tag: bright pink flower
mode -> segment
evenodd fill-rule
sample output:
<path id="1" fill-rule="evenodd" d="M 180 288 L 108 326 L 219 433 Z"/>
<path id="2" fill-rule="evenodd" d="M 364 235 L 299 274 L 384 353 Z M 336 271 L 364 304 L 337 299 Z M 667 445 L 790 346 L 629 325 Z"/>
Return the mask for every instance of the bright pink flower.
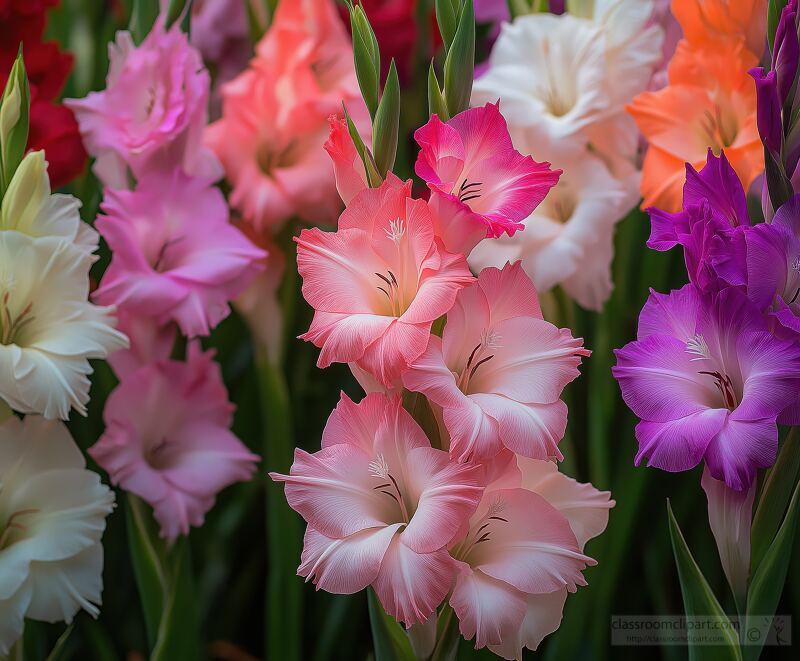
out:
<path id="1" fill-rule="evenodd" d="M 186 362 L 166 361 L 150 364 L 124 376 L 120 384 L 109 396 L 104 412 L 106 432 L 88 452 L 109 474 L 113 483 L 145 500 L 153 506 L 156 520 L 160 523 L 162 537 L 169 539 L 188 534 L 190 526 L 200 526 L 214 503 L 216 494 L 230 484 L 250 479 L 260 458 L 250 452 L 230 431 L 234 406 L 228 401 L 219 366 L 212 360 L 213 352 L 202 353 L 198 343 L 190 343 Z"/>
<path id="2" fill-rule="evenodd" d="M 222 162 L 232 189 L 229 202 L 258 230 L 275 229 L 295 214 L 312 223 L 333 223 L 341 208 L 336 191 L 334 173 L 322 147 L 328 135 L 330 114 L 341 113 L 343 102 L 357 125 L 366 132 L 368 116 L 355 75 L 351 43 L 330 0 L 281 2 L 269 30 L 258 46 L 250 68 L 222 87 L 223 107 L 222 118 L 208 127 L 205 140 Z"/>
<path id="3" fill-rule="evenodd" d="M 416 173 L 428 183 L 433 195 L 444 195 L 461 208 L 473 214 L 485 225 L 485 237 L 497 237 L 505 233 L 512 234 L 523 227 L 522 221 L 529 216 L 558 180 L 561 170 L 550 170 L 550 163 L 538 163 L 529 156 L 524 156 L 514 149 L 505 120 L 500 112 L 498 103 L 461 112 L 446 123 L 441 122 L 437 115 L 432 115 L 429 122 L 415 132 L 415 138 L 421 148 L 415 166 Z M 443 217 L 440 222 L 444 226 L 459 220 Z M 453 235 L 458 237 L 458 230 L 454 230 Z"/>
<path id="4" fill-rule="evenodd" d="M 497 465 L 488 467 L 491 478 L 477 509 L 470 519 L 469 530 L 451 549 L 451 554 L 458 564 L 459 573 L 449 601 L 459 620 L 461 632 L 467 640 L 475 638 L 476 648 L 487 647 L 507 659 L 521 658 L 523 646 L 534 650 L 545 636 L 558 628 L 567 593 L 586 583 L 581 573 L 584 568 L 597 563 L 582 553 L 587 540 L 601 533 L 607 524 L 609 509 L 614 505 L 607 492 L 600 492 L 588 484 L 581 484 L 560 473 L 552 462 L 516 458 L 509 452 L 504 452 Z"/>
<path id="5" fill-rule="evenodd" d="M 562 458 L 557 446 L 566 429 L 567 407 L 560 398 L 563 388 L 577 376 L 581 357 L 590 355 L 567 329 L 561 329 L 543 320 L 534 286 L 518 262 L 503 269 L 488 268 L 481 271 L 477 283 L 459 292 L 441 338 L 432 337 L 425 353 L 413 362 L 402 378 L 406 388 L 425 394 L 431 402 L 441 408 L 443 421 L 450 438 L 450 454 L 461 461 L 490 459 L 506 447 L 524 456 L 540 459 Z"/>
<path id="6" fill-rule="evenodd" d="M 122 188 L 126 186 L 125 165 L 129 167 L 136 178 L 153 169 L 167 170 L 180 166 L 186 173 L 215 179 L 222 175 L 215 157 L 202 144 L 202 133 L 206 124 L 210 78 L 199 54 L 189 43 L 177 24 L 166 31 L 160 18 L 138 48 L 128 32 L 121 30 L 109 48 L 110 62 L 106 90 L 93 92 L 83 99 L 71 99 L 64 103 L 75 112 L 87 150 L 98 159 L 94 169 L 106 185 Z"/>
<path id="7" fill-rule="evenodd" d="M 229 312 L 229 302 L 245 289 L 261 268 L 265 253 L 253 245 L 241 232 L 228 222 L 228 209 L 222 193 L 202 180 L 175 171 L 168 175 L 154 174 L 141 179 L 135 191 L 107 191 L 102 208 L 107 215 L 98 217 L 96 225 L 112 250 L 112 260 L 94 296 L 96 300 L 128 308 L 130 312 L 152 318 L 160 325 L 172 319 L 179 325 L 183 334 L 188 336 L 207 335 Z"/>
<path id="8" fill-rule="evenodd" d="M 341 117 L 334 115 L 329 118 L 330 133 L 324 147 L 333 163 L 337 189 L 341 198 L 346 205 L 361 191 L 369 187 L 363 162 L 358 153 L 349 132 L 346 120 Z"/>
<path id="9" fill-rule="evenodd" d="M 451 462 L 446 452 L 431 448 L 424 432 L 402 407 L 400 399 L 373 393 L 356 405 L 344 395 L 323 431 L 322 449 L 312 455 L 297 449 L 290 475 L 270 474 L 274 480 L 286 482 L 286 500 L 308 523 L 299 575 L 313 581 L 318 588 L 341 594 L 353 593 L 372 585 L 387 612 L 408 625 L 425 622 L 451 589 L 454 566 L 446 548 L 462 530 L 482 495 L 482 468 Z"/>
<path id="10" fill-rule="evenodd" d="M 432 322 L 449 311 L 459 289 L 473 281 L 463 256 L 446 252 L 435 236 L 430 212 L 425 201 L 411 199 L 411 181 L 404 183 L 390 173 L 380 188 L 365 190 L 355 197 L 340 218 L 337 232 L 324 232 L 316 228 L 303 231 L 298 239 L 297 268 L 303 279 L 303 295 L 316 312 L 310 328 L 303 338 L 322 348 L 317 365 L 325 368 L 333 362 L 355 362 L 387 387 L 426 350 Z"/>

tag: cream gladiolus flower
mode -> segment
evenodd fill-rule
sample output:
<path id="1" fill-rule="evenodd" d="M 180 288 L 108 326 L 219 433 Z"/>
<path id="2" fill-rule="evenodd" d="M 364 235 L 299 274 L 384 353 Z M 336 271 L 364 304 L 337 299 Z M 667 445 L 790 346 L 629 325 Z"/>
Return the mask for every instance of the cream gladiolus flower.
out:
<path id="1" fill-rule="evenodd" d="M 99 235 L 92 227 L 82 221 L 79 214 L 81 202 L 73 196 L 64 194 L 51 194 L 44 151 L 35 151 L 27 154 L 19 166 L 10 183 L 0 208 L 0 231 L 13 230 L 36 238 L 48 236 L 63 238 L 88 254 L 92 254 L 98 247 Z"/>
<path id="2" fill-rule="evenodd" d="M 94 306 L 87 301 L 89 285 L 88 273 L 92 257 L 63 239 L 46 237 L 36 239 L 16 231 L 2 231 L 0 235 L 0 396 L 15 410 L 25 413 L 39 413 L 48 418 L 67 418 L 71 407 L 85 415 L 89 394 L 90 358 L 104 358 L 111 352 L 127 347 L 127 338 L 113 328 L 112 308 Z"/>
<path id="3" fill-rule="evenodd" d="M 491 265 L 500 268 L 507 262 L 522 260 L 523 268 L 540 293 L 560 284 L 570 296 L 585 308 L 599 310 L 610 295 L 613 287 L 610 267 L 613 256 L 613 234 L 615 225 L 638 199 L 638 177 L 622 180 L 614 178 L 600 159 L 585 150 L 575 150 L 551 155 L 540 150 L 539 154 L 564 172 L 559 181 L 531 216 L 524 221 L 525 229 L 510 237 L 483 240 L 469 255 L 468 261 L 474 272 Z"/>
<path id="4" fill-rule="evenodd" d="M 102 589 L 103 552 L 101 541 L 107 515 L 113 510 L 114 492 L 101 483 L 98 475 L 86 469 L 83 457 L 63 423 L 31 415 L 22 420 L 12 416 L 0 424 L 0 655 L 5 655 L 22 632 L 24 617 L 47 622 L 70 621 L 81 608 L 97 617 Z"/>
<path id="5" fill-rule="evenodd" d="M 0 397 L 18 412 L 40 414 L 47 418 L 67 418 L 71 407 L 85 415 L 89 394 L 90 358 L 105 358 L 109 353 L 127 347 L 127 337 L 114 329 L 113 309 L 93 305 L 88 302 L 90 269 L 98 242 L 98 234 L 80 219 L 78 211 L 80 204 L 73 196 L 51 194 L 44 152 L 32 152 L 25 157 L 13 177 L 0 206 Z"/>

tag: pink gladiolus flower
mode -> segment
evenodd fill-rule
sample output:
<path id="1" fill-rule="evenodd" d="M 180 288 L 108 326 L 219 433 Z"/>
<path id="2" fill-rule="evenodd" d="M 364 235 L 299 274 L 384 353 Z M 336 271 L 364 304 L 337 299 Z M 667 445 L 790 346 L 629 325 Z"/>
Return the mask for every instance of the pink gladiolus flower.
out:
<path id="1" fill-rule="evenodd" d="M 387 387 L 426 350 L 432 323 L 450 309 L 459 289 L 473 281 L 463 256 L 446 252 L 434 234 L 432 217 L 425 201 L 411 199 L 411 181 L 404 183 L 390 173 L 380 188 L 365 190 L 356 196 L 340 218 L 337 232 L 324 232 L 316 228 L 303 231 L 298 239 L 297 268 L 303 279 L 303 296 L 316 311 L 309 331 L 301 337 L 322 348 L 317 365 L 325 368 L 333 362 L 355 362 Z"/>
<path id="2" fill-rule="evenodd" d="M 446 452 L 431 448 L 426 435 L 402 407 L 400 399 L 373 393 L 356 405 L 344 395 L 323 431 L 322 450 L 311 455 L 297 448 L 290 475 L 270 474 L 274 480 L 285 482 L 287 502 L 308 522 L 299 574 L 314 582 L 317 587 L 333 593 L 350 594 L 372 585 L 388 614 L 409 625 L 426 621 L 451 589 L 454 566 L 447 549 L 475 509 L 482 494 L 482 468 L 451 462 Z"/>
<path id="3" fill-rule="evenodd" d="M 161 536 L 171 540 L 182 534 L 188 534 L 190 526 L 200 526 L 214 503 L 216 494 L 228 485 L 251 478 L 259 457 L 251 453 L 230 431 L 234 407 L 228 400 L 219 367 L 212 359 L 213 352 L 202 353 L 198 343 L 190 343 L 186 362 L 166 361 L 151 364 L 124 376 L 119 386 L 109 396 L 104 413 L 106 432 L 88 452 L 109 474 L 113 483 L 145 500 L 153 506 L 156 520 L 161 524 Z"/>
<path id="4" fill-rule="evenodd" d="M 154 174 L 141 179 L 135 191 L 107 191 L 102 208 L 107 215 L 98 218 L 96 225 L 112 250 L 112 260 L 94 296 L 95 300 L 128 308 L 131 313 L 153 318 L 159 325 L 173 319 L 186 336 L 207 335 L 229 312 L 228 302 L 242 292 L 261 268 L 265 253 L 256 247 L 237 229 L 228 222 L 228 209 L 221 191 L 203 181 L 176 171 L 167 177 Z"/>
<path id="5" fill-rule="evenodd" d="M 556 183 L 562 171 L 551 171 L 549 163 L 538 163 L 529 156 L 524 156 L 514 149 L 505 120 L 499 110 L 499 104 L 487 104 L 459 113 L 445 124 L 434 114 L 428 123 L 415 132 L 415 138 L 421 148 L 415 166 L 416 173 L 429 184 L 433 196 L 443 195 L 453 202 L 454 211 L 459 208 L 472 214 L 484 225 L 486 237 L 497 237 L 504 233 L 512 234 L 523 227 L 521 221 L 528 217 Z M 443 215 L 439 220 L 445 237 L 457 238 L 461 231 L 448 227 L 452 222 L 461 225 L 458 218 Z M 451 250 L 455 249 L 445 238 L 445 245 Z"/>
<path id="6" fill-rule="evenodd" d="M 330 114 L 341 113 L 343 102 L 357 125 L 367 131 L 368 115 L 356 81 L 351 44 L 330 0 L 280 3 L 271 27 L 258 46 L 250 68 L 222 87 L 223 108 L 222 118 L 208 127 L 205 140 L 223 163 L 226 176 L 232 185 L 230 204 L 260 231 L 277 229 L 286 219 L 296 215 L 312 223 L 333 223 L 341 209 L 332 168 L 322 148 L 328 134 Z"/>
<path id="7" fill-rule="evenodd" d="M 128 31 L 118 31 L 116 41 L 109 48 L 110 63 L 106 90 L 90 93 L 85 99 L 72 99 L 64 103 L 74 111 L 87 150 L 96 158 L 95 171 L 106 185 L 120 188 L 127 187 L 126 165 L 136 177 L 154 169 L 167 170 L 177 167 L 190 174 L 216 179 L 221 176 L 220 166 L 213 154 L 202 145 L 202 134 L 206 123 L 210 78 L 199 54 L 189 43 L 177 24 L 168 30 L 164 30 L 164 22 L 161 17 L 138 48 Z"/>
<path id="8" fill-rule="evenodd" d="M 172 322 L 164 324 L 157 323 L 153 318 L 132 313 L 126 305 L 117 310 L 117 329 L 128 337 L 130 342 L 129 348 L 117 351 L 109 355 L 107 359 L 118 378 L 122 379 L 126 375 L 149 363 L 167 360 L 171 355 L 177 333 L 177 326 Z"/>
<path id="9" fill-rule="evenodd" d="M 329 118 L 330 134 L 324 146 L 333 163 L 337 190 L 343 202 L 347 205 L 360 192 L 368 187 L 367 177 L 363 162 L 358 153 L 349 132 L 346 119 L 334 115 Z"/>
<path id="10" fill-rule="evenodd" d="M 586 582 L 581 573 L 586 566 L 597 562 L 582 553 L 586 541 L 602 532 L 607 525 L 608 511 L 615 503 L 609 499 L 609 493 L 596 490 L 592 485 L 579 483 L 560 473 L 552 462 L 515 458 L 509 451 L 497 460 L 503 468 L 489 471 L 495 473 L 469 523 L 469 531 L 450 551 L 459 568 L 450 603 L 458 617 L 461 632 L 467 640 L 475 638 L 476 648 L 487 646 L 497 654 L 507 659 L 520 659 L 523 647 L 535 650 L 544 637 L 558 628 L 567 594 Z"/>
<path id="11" fill-rule="evenodd" d="M 448 317 L 442 338 L 432 337 L 425 351 L 402 376 L 405 388 L 425 394 L 431 402 L 441 408 L 444 426 L 449 434 L 451 455 L 461 461 L 490 459 L 506 447 L 524 456 L 540 459 L 562 458 L 557 446 L 566 429 L 567 407 L 560 398 L 563 388 L 577 376 L 581 356 L 588 356 L 590 352 L 582 348 L 582 340 L 574 338 L 567 329 L 561 329 L 543 320 L 533 284 L 517 262 L 502 269 L 488 268 L 481 272 L 476 283 L 460 292 Z"/>

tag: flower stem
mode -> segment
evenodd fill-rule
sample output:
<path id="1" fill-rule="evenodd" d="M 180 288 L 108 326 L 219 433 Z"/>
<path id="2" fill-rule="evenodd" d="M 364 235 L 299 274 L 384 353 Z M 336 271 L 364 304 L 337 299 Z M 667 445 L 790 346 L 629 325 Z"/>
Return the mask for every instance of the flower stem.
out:
<path id="1" fill-rule="evenodd" d="M 287 661 L 300 661 L 301 651 L 302 582 L 296 577 L 296 567 L 299 561 L 301 549 L 301 526 L 298 517 L 288 506 L 281 485 L 268 481 L 266 485 L 266 522 L 268 561 L 265 612 L 265 658 Z M 263 446 L 266 465 L 271 470 L 288 473 L 293 454 L 293 433 L 288 389 L 282 369 L 263 357 L 258 362 L 258 371 L 263 424 Z"/>
<path id="2" fill-rule="evenodd" d="M 457 622 L 452 607 L 446 603 L 442 609 L 439 616 L 439 624 L 436 643 L 430 661 L 452 661 L 455 659 L 458 646 L 458 629 Z"/>

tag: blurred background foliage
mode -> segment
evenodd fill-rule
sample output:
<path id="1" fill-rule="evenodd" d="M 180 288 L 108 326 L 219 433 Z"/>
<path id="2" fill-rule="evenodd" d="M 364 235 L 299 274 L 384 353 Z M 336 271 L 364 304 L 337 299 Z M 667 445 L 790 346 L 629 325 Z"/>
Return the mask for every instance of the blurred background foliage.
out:
<path id="1" fill-rule="evenodd" d="M 347 367 L 337 364 L 323 371 L 315 367 L 317 348 L 293 338 L 307 329 L 312 311 L 300 297 L 298 275 L 290 266 L 282 290 L 287 342 L 280 370 L 263 369 L 244 322 L 234 313 L 219 326 L 205 344 L 215 347 L 236 412 L 233 431 L 264 460 L 254 480 L 224 490 L 202 527 L 191 532 L 191 600 L 182 606 L 196 616 L 199 640 L 198 657 L 235 660 L 316 661 L 374 658 L 366 592 L 344 597 L 316 591 L 295 575 L 303 524 L 267 476 L 267 470 L 288 470 L 293 445 L 312 451 L 319 448 L 321 431 L 342 390 L 355 398 L 362 396 Z M 736 612 L 707 522 L 706 499 L 700 487 L 700 470 L 675 474 L 634 467 L 636 419 L 624 405 L 609 368 L 614 364 L 613 350 L 634 337 L 637 317 L 651 287 L 661 292 L 684 285 L 686 276 L 680 252 L 656 253 L 645 248 L 650 223 L 644 213 L 635 209 L 617 226 L 613 295 L 601 314 L 582 310 L 558 290 L 541 301 L 548 320 L 571 328 L 593 352 L 565 394 L 570 411 L 562 471 L 611 492 L 616 501 L 605 534 L 587 544 L 587 553 L 599 561 L 584 573 L 590 585 L 568 599 L 561 628 L 546 638 L 538 652 L 525 655 L 549 660 L 641 658 L 675 660 L 687 658 L 687 647 L 610 648 L 610 617 L 615 614 L 682 614 L 683 605 L 667 527 L 666 498 L 670 498 L 675 515 L 700 566 L 726 612 Z M 102 613 L 97 621 L 82 612 L 65 634 L 64 625 L 27 624 L 24 647 L 26 660 L 61 659 L 146 659 L 150 647 L 129 551 L 126 496 L 118 492 L 118 507 L 109 519 L 104 542 L 106 562 Z M 75 65 L 63 96 L 78 97 L 104 87 L 108 63 L 107 45 L 117 30 L 128 27 L 132 0 L 65 0 L 49 14 L 47 35 L 75 55 Z M 411 177 L 414 156 L 411 132 L 426 120 L 426 64 L 422 62 L 402 96 L 402 137 L 396 166 L 399 176 Z M 69 427 L 84 451 L 101 436 L 103 405 L 116 380 L 107 365 L 97 362 L 88 417 L 73 416 Z M 93 223 L 102 196 L 98 182 L 87 167 L 85 174 L 66 189 L 83 201 L 82 218 Z M 778 614 L 800 613 L 800 565 L 795 554 Z M 492 659 L 498 657 L 461 642 L 458 659 Z M 290 224 L 279 239 L 292 265 L 292 237 L 300 228 Z M 796 658 L 790 648 L 766 648 L 762 659 Z M 108 250 L 103 245 L 95 280 L 108 263 Z M 486 30 L 478 29 L 478 58 L 487 54 L 480 41 Z M 187 648 L 163 657 L 183 661 Z M 258 3 L 270 10 L 271 0 L 241 0 Z M 263 28 L 255 19 L 251 28 L 256 37 Z"/>

